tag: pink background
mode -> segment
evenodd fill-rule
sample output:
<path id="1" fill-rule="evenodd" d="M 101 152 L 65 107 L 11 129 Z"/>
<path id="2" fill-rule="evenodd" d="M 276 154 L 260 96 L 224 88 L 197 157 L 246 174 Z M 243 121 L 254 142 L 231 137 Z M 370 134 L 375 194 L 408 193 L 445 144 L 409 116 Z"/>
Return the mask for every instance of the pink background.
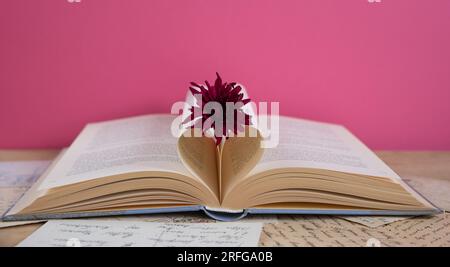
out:
<path id="1" fill-rule="evenodd" d="M 235 0 L 224 1 L 198 0 L 161 1 L 143 0 L 83 0 L 79 3 L 70 3 L 66 0 L 5 0 L 0 3 L 0 148 L 38 148 L 68 146 L 86 122 L 157 112 L 168 113 L 173 102 L 183 99 L 190 81 L 213 80 L 215 71 L 219 71 L 226 80 L 238 81 L 246 85 L 252 98 L 257 101 L 280 101 L 281 114 L 344 124 L 373 149 L 450 149 L 450 0 L 383 0 L 379 3 L 370 3 L 366 0 L 293 1 Z"/>

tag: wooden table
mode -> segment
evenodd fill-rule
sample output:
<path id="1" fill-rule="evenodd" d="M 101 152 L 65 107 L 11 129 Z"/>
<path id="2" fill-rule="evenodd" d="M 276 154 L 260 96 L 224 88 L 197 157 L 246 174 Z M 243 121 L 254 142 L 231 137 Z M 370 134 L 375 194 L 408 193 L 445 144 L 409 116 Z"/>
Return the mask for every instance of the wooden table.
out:
<path id="1" fill-rule="evenodd" d="M 420 176 L 450 180 L 450 152 L 433 152 L 423 151 L 419 152 L 413 151 L 408 152 L 390 151 L 380 151 L 376 154 L 382 159 L 394 170 L 401 176 Z M 23 160 L 46 160 L 54 158 L 59 151 L 57 150 L 0 150 L 0 161 Z M 33 224 L 31 225 L 18 226 L 0 229 L 0 246 L 14 246 L 24 239 L 43 224 Z"/>

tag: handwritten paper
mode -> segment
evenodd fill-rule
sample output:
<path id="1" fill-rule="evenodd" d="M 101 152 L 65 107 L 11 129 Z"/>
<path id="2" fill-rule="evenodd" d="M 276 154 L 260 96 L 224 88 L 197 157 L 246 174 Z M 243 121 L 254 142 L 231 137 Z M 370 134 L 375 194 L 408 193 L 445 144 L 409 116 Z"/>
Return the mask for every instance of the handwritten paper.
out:
<path id="1" fill-rule="evenodd" d="M 247 216 L 239 220 L 241 222 L 254 222 L 271 223 L 275 223 L 278 221 L 278 217 L 277 215 L 269 214 L 248 214 Z"/>
<path id="2" fill-rule="evenodd" d="M 450 211 L 450 180 L 430 178 L 431 177 L 423 177 L 411 176 L 405 178 L 404 181 L 408 183 L 412 187 L 439 208 L 446 211 Z"/>
<path id="3" fill-rule="evenodd" d="M 20 198 L 46 169 L 49 165 L 51 161 L 4 161 L 0 163 L 0 216 L 7 212 Z M 39 222 L 37 221 L 4 222 L 0 221 L 0 228 Z"/>
<path id="4" fill-rule="evenodd" d="M 427 217 L 419 217 L 397 223 L 394 223 L 380 229 L 373 229 L 370 233 L 377 237 L 380 241 L 388 246 L 443 246 L 447 247 L 450 246 L 450 216 L 447 214 L 441 214 L 437 216 Z"/>
<path id="5" fill-rule="evenodd" d="M 6 188 L 0 187 L 0 216 L 4 214 L 8 209 L 14 205 L 16 201 L 20 198 L 27 189 L 28 188 L 16 187 Z M 39 222 L 37 221 L 18 221 L 6 222 L 0 221 L 0 228 L 3 228 L 13 226 L 29 224 Z"/>
<path id="6" fill-rule="evenodd" d="M 409 216 L 339 216 L 340 218 L 353 222 L 369 227 L 374 228 L 384 225 L 385 225 L 398 221 L 405 220 L 413 217 Z"/>
<path id="7" fill-rule="evenodd" d="M 104 217 L 92 218 L 92 220 L 109 221 L 121 221 L 130 222 L 130 221 L 137 222 L 135 221 L 142 222 L 146 222 L 169 223 L 215 223 L 215 220 L 205 215 L 200 212 L 186 212 L 184 213 L 172 213 L 154 214 L 134 215 L 118 216 Z"/>
<path id="8" fill-rule="evenodd" d="M 38 160 L 36 161 L 0 161 L 0 187 L 30 187 L 42 173 L 46 170 L 49 165 L 51 161 L 46 161 Z"/>
<path id="9" fill-rule="evenodd" d="M 336 217 L 328 216 L 290 216 L 279 218 L 279 223 L 270 223 L 266 224 L 261 235 L 260 246 L 280 246 L 321 247 L 325 246 L 340 247 L 349 246 L 354 247 L 378 245 L 381 246 L 450 246 L 450 217 L 446 214 L 441 214 L 437 216 L 427 217 L 417 217 L 406 220 L 394 222 L 390 224 L 374 228 L 365 227 Z"/>
<path id="10" fill-rule="evenodd" d="M 284 246 L 307 247 L 328 247 L 363 246 L 368 238 L 368 236 L 358 228 L 345 228 L 325 227 L 319 226 L 312 222 L 307 221 L 302 223 L 296 222 L 280 222 L 276 224 L 266 224 L 261 237 L 262 246 Z"/>
<path id="11" fill-rule="evenodd" d="M 19 244 L 18 246 L 47 246 L 51 247 L 55 246 L 59 247 L 64 246 L 95 246 L 106 247 L 147 246 L 151 247 L 166 246 L 206 246 L 210 247 L 219 246 L 237 247 L 248 246 L 257 246 L 259 240 L 262 224 L 260 223 L 209 223 L 171 224 L 143 222 L 109 221 L 79 220 L 55 220 L 48 222 Z"/>
<path id="12" fill-rule="evenodd" d="M 107 217 L 91 218 L 97 220 L 101 220 L 132 221 L 151 222 L 170 223 L 212 223 L 219 222 L 209 217 L 202 212 L 184 212 L 180 213 L 153 214 L 137 215 L 115 216 Z M 268 214 L 259 214 L 255 215 L 251 214 L 239 220 L 240 223 L 255 222 L 265 223 L 277 221 L 277 215 Z"/>

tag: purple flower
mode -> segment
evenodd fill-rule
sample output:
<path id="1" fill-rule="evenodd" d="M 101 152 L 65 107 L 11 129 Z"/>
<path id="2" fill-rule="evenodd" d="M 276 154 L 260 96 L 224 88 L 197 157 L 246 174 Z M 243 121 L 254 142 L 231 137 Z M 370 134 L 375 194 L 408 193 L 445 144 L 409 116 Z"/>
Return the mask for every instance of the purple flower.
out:
<path id="1" fill-rule="evenodd" d="M 244 99 L 244 95 L 242 91 L 242 87 L 235 82 L 227 83 L 228 82 L 222 83 L 222 79 L 218 73 L 216 73 L 217 77 L 213 86 L 209 82 L 205 81 L 206 86 L 191 82 L 190 91 L 198 102 L 189 108 L 191 115 L 182 123 L 193 123 L 192 128 L 201 128 L 203 133 L 211 128 L 214 130 L 214 134 L 216 141 L 216 145 L 220 144 L 223 137 L 228 138 L 231 131 L 235 134 L 244 130 L 244 125 L 251 125 L 250 116 L 243 110 L 243 106 L 250 102 L 251 100 L 247 98 Z M 222 117 L 215 116 L 216 109 L 212 109 L 210 114 L 204 113 L 205 107 L 210 102 L 218 103 L 222 109 Z M 227 103 L 232 103 L 235 108 L 231 111 L 227 111 Z M 210 118 L 214 116 L 215 121 L 210 125 L 204 123 Z M 199 107 L 198 103 L 202 103 Z"/>

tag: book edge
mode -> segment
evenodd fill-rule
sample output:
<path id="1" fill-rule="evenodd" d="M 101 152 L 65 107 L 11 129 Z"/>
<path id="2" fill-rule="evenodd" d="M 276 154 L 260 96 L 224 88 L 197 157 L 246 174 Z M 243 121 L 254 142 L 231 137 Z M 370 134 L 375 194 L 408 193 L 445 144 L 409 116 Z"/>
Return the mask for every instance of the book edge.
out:
<path id="1" fill-rule="evenodd" d="M 116 211 L 94 212 L 61 213 L 57 214 L 43 214 L 21 215 L 8 215 L 2 219 L 5 221 L 38 220 L 86 218 L 89 217 L 98 217 L 117 216 L 134 215 L 157 214 L 166 213 L 187 212 L 202 211 L 209 217 L 215 220 L 228 222 L 231 221 L 237 221 L 245 217 L 249 214 L 272 214 L 315 215 L 339 215 L 362 216 L 369 216 L 373 215 L 382 216 L 407 216 L 434 215 L 443 212 L 439 209 L 419 210 L 410 210 L 406 211 L 398 210 L 370 210 L 356 209 L 352 210 L 332 209 L 276 209 L 250 208 L 239 211 L 215 210 L 211 210 L 204 206 L 198 205 L 193 206 L 160 208 Z"/>

